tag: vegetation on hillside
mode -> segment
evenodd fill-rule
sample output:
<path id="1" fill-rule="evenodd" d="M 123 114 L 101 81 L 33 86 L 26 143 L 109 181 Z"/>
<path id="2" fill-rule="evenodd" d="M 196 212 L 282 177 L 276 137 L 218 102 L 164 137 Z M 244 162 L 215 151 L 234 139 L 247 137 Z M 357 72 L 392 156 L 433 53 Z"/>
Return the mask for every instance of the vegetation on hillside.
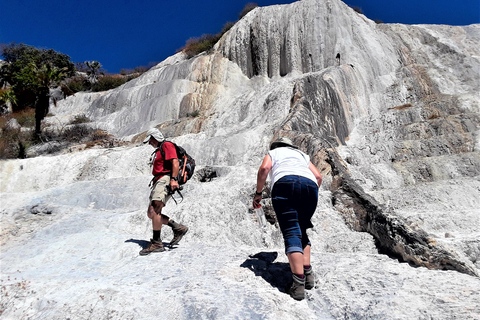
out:
<path id="1" fill-rule="evenodd" d="M 213 47 L 217 42 L 235 23 L 233 22 L 227 22 L 219 33 L 215 34 L 204 34 L 200 37 L 192 38 L 188 39 L 184 47 L 177 51 L 182 51 L 187 55 L 187 59 L 193 57 L 203 52 L 208 51 L 213 48 Z M 259 6 L 255 3 L 247 3 L 242 10 L 239 15 L 239 20 L 245 16 L 249 12 Z"/>
<path id="2" fill-rule="evenodd" d="M 101 65 L 98 61 L 88 61 L 75 64 L 71 61 L 69 56 L 50 49 L 41 49 L 21 43 L 12 43 L 1 46 L 1 54 L 4 60 L 0 64 L 0 159 L 11 158 L 22 158 L 26 156 L 26 149 L 36 144 L 54 141 L 60 141 L 73 143 L 82 141 L 89 143 L 93 141 L 111 139 L 106 133 L 85 124 L 86 120 L 77 118 L 60 130 L 50 130 L 41 122 L 49 114 L 50 102 L 57 103 L 51 89 L 60 88 L 65 97 L 81 91 L 95 92 L 104 91 L 115 88 L 140 75 L 149 69 L 145 67 L 139 67 L 128 73 L 114 75 L 106 74 Z"/>
<path id="3" fill-rule="evenodd" d="M 363 9 L 361 7 L 349 5 L 349 7 L 355 11 L 356 12 L 360 14 L 364 14 Z M 374 19 L 374 22 L 377 24 L 382 24 L 383 22 L 382 20 L 378 19 Z"/>
<path id="4" fill-rule="evenodd" d="M 44 125 L 41 135 L 36 135 L 33 129 L 35 122 L 35 110 L 32 108 L 28 108 L 21 111 L 16 112 L 0 117 L 0 159 L 26 158 L 27 156 L 34 156 L 42 154 L 50 154 L 70 149 L 75 145 L 82 144 L 84 148 L 90 148 L 98 145 L 104 147 L 110 147 L 118 145 L 123 143 L 116 140 L 105 131 L 95 127 L 85 115 L 79 115 L 75 116 L 66 124 L 59 128 L 51 128 Z M 44 146 L 37 151 L 30 152 L 30 155 L 27 154 L 29 148 Z"/>
<path id="5" fill-rule="evenodd" d="M 2 55 L 5 61 L 0 68 L 0 87 L 8 87 L 7 91 L 3 92 L 2 98 L 10 103 L 12 107 L 12 111 L 20 111 L 26 108 L 35 108 L 35 130 L 36 134 L 40 134 L 40 123 L 49 112 L 50 97 L 49 93 L 50 89 L 57 86 L 66 78 L 74 75 L 75 71 L 74 65 L 70 60 L 69 56 L 57 52 L 51 49 L 40 49 L 23 44 L 12 43 L 2 47 Z"/>
<path id="6" fill-rule="evenodd" d="M 147 71 L 149 67 L 138 67 L 132 70 L 122 69 L 120 74 L 107 74 L 99 61 L 72 62 L 69 56 L 51 49 L 43 49 L 20 43 L 12 43 L 1 46 L 1 55 L 3 59 L 0 63 L 0 159 L 21 157 L 26 157 L 26 150 L 36 144 L 54 141 L 60 141 L 74 143 L 110 139 L 107 134 L 88 125 L 89 120 L 84 116 L 77 116 L 63 128 L 54 130 L 43 124 L 42 120 L 48 116 L 50 103 L 57 104 L 51 89 L 60 88 L 64 97 L 80 92 L 96 92 L 109 90 L 122 85 Z M 180 50 L 185 52 L 189 58 L 211 49 L 220 38 L 233 26 L 235 22 L 227 22 L 218 34 L 205 34 L 198 38 L 187 39 L 185 47 Z M 247 3 L 239 14 L 238 21 L 259 5 L 255 3 Z M 193 117 L 198 116 L 198 110 L 188 115 Z M 47 152 L 59 151 L 53 148 Z"/>

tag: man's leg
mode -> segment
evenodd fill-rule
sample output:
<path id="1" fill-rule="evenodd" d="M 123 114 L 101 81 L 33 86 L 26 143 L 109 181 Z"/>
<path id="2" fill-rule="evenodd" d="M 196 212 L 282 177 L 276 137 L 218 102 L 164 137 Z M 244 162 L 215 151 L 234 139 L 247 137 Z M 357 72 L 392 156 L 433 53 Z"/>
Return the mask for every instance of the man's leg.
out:
<path id="1" fill-rule="evenodd" d="M 179 242 L 188 231 L 188 227 L 179 223 L 175 222 L 174 220 L 163 214 L 160 214 L 164 206 L 165 206 L 163 202 L 159 201 L 152 201 L 152 205 L 149 208 L 149 216 L 152 220 L 153 230 L 154 230 L 154 240 L 159 240 L 155 238 L 155 237 L 160 235 L 160 231 L 163 225 L 167 225 L 171 227 L 173 232 L 174 236 L 169 245 L 177 245 Z"/>
<path id="2" fill-rule="evenodd" d="M 153 231 L 154 230 L 161 230 L 163 224 L 168 224 L 169 220 L 168 216 L 162 214 L 162 210 L 165 205 L 162 201 L 153 200 L 148 210 L 148 215 L 152 220 Z"/>
<path id="3" fill-rule="evenodd" d="M 169 218 L 168 223 L 168 227 L 169 225 L 172 229 L 174 237 L 172 239 L 170 243 L 170 245 L 177 245 L 179 242 L 187 232 L 188 231 L 188 227 L 179 223 L 176 222 Z"/>
<path id="4" fill-rule="evenodd" d="M 153 200 L 149 206 L 147 212 L 148 217 L 152 220 L 153 234 L 153 238 L 152 236 L 151 242 L 148 247 L 140 251 L 140 255 L 147 255 L 153 252 L 161 252 L 165 250 L 162 243 L 160 234 L 161 232 L 162 224 L 168 224 L 169 218 L 161 213 L 161 212 L 165 204 L 161 201 Z"/>

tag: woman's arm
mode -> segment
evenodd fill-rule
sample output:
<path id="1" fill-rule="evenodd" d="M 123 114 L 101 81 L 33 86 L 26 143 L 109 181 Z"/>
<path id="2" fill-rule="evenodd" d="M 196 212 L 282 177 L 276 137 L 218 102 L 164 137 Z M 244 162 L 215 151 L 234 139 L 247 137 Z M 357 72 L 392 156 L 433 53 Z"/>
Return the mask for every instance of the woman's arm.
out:
<path id="1" fill-rule="evenodd" d="M 271 156 L 267 154 L 264 158 L 262 163 L 259 169 L 257 174 L 257 178 L 256 193 L 253 199 L 253 207 L 255 208 L 259 208 L 260 206 L 260 202 L 262 198 L 262 193 L 268 174 L 270 171 L 272 167 L 272 162 L 270 157 Z"/>
<path id="2" fill-rule="evenodd" d="M 317 181 L 318 186 L 320 186 L 322 182 L 322 177 L 320 173 L 313 163 L 311 161 L 309 164 L 309 169 L 311 170 L 315 177 Z"/>
<path id="3" fill-rule="evenodd" d="M 269 154 L 267 154 L 264 158 L 262 163 L 258 171 L 257 178 L 257 184 L 256 191 L 257 193 L 261 193 L 263 189 L 267 177 L 272 167 L 272 162 Z"/>

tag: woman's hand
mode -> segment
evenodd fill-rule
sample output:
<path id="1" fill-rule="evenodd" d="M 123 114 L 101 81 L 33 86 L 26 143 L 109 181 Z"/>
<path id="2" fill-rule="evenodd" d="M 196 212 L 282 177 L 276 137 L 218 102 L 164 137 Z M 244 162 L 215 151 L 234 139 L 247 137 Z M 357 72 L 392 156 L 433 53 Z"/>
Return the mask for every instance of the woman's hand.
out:
<path id="1" fill-rule="evenodd" d="M 253 204 L 252 204 L 254 209 L 260 208 L 261 206 L 260 202 L 262 198 L 262 195 L 255 195 L 253 199 Z"/>
<path id="2" fill-rule="evenodd" d="M 315 177 L 317 181 L 319 188 L 322 182 L 322 177 L 320 173 L 313 163 L 311 161 L 309 164 L 309 169 L 311 170 Z"/>

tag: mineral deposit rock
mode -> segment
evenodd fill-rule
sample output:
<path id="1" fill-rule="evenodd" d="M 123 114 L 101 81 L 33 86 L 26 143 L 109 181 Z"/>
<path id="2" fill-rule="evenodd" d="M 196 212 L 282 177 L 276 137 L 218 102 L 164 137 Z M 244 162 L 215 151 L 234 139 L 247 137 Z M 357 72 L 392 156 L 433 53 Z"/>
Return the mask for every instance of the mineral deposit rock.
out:
<path id="1" fill-rule="evenodd" d="M 74 149 L 25 159 L 0 161 L 1 315 L 6 319 L 110 319 L 478 319 L 480 294 L 480 137 L 480 24 L 464 26 L 376 24 L 338 0 L 304 0 L 290 4 L 256 8 L 239 21 L 208 51 L 189 59 L 181 51 L 120 88 L 98 93 L 78 93 L 61 101 L 47 120 L 52 128 L 65 126 L 75 115 L 85 115 L 93 124 L 130 144 L 116 148 Z M 309 155 L 324 177 L 310 235 L 312 243 L 312 265 L 317 277 L 315 289 L 307 292 L 307 300 L 297 303 L 284 292 L 291 275 L 268 190 L 262 203 L 269 223 L 265 229 L 258 227 L 251 205 L 258 168 L 272 140 L 285 135 Z M 164 213 L 189 226 L 190 230 L 178 246 L 143 258 L 137 254 L 151 236 L 151 223 L 146 214 L 151 174 L 148 162 L 153 149 L 141 143 L 150 127 L 158 127 L 167 138 L 184 147 L 197 161 L 196 176 L 183 187 L 184 201 L 167 203 Z M 170 227 L 162 228 L 162 239 L 166 245 L 173 236 Z"/>

